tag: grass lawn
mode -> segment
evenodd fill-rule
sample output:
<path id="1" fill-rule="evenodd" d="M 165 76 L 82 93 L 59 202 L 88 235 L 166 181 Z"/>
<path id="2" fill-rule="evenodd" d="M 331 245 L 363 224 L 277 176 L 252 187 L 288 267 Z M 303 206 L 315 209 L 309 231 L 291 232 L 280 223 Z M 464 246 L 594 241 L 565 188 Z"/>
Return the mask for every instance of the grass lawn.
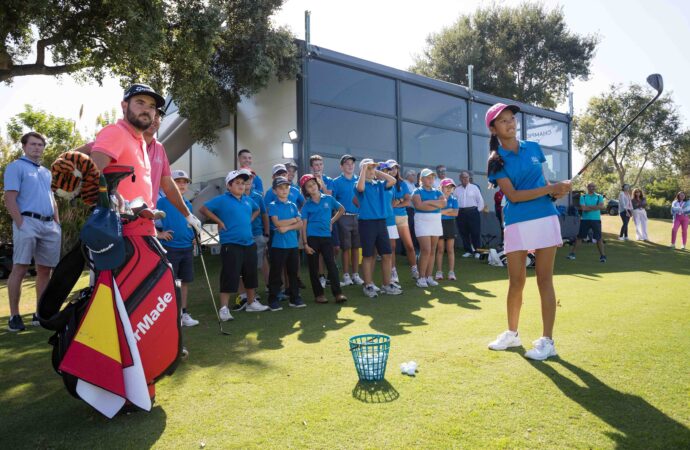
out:
<path id="1" fill-rule="evenodd" d="M 424 290 L 414 287 L 400 258 L 399 264 L 405 295 L 368 300 L 356 287 L 345 288 L 350 300 L 342 306 L 313 304 L 310 289 L 304 293 L 307 309 L 251 314 L 240 312 L 224 326 L 232 335 L 220 336 L 200 264 L 191 291 L 190 311 L 202 324 L 183 331 L 190 355 L 173 376 L 158 382 L 156 403 L 151 413 L 136 413 L 107 420 L 82 402 L 69 396 L 51 367 L 47 331 L 35 328 L 16 334 L 5 331 L 9 312 L 4 281 L 0 294 L 0 448 L 228 448 L 232 447 L 383 448 L 423 447 L 430 448 L 690 448 L 690 252 L 668 250 L 671 221 L 650 220 L 650 243 L 620 242 L 614 238 L 621 220 L 604 217 L 609 262 L 600 264 L 594 245 L 583 245 L 575 261 L 565 260 L 566 248 L 558 251 L 555 280 L 559 304 L 555 340 L 560 357 L 544 362 L 530 362 L 523 357 L 524 351 L 490 352 L 485 345 L 506 328 L 505 299 L 508 284 L 506 270 L 458 257 L 459 281 Z M 359 384 L 346 341 L 351 335 L 376 331 L 393 337 L 385 382 Z M 533 271 L 527 282 L 520 330 L 526 349 L 541 333 L 540 305 Z M 33 312 L 33 278 L 26 281 L 22 313 Z M 420 366 L 416 377 L 401 376 L 398 365 L 413 358 Z M 219 263 L 206 255 L 213 286 L 217 286 Z"/>

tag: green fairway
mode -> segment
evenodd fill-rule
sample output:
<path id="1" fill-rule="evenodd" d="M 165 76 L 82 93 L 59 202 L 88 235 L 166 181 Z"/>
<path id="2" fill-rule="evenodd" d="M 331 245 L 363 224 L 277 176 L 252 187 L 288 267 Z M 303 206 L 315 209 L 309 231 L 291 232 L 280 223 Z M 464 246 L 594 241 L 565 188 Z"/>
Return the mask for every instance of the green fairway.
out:
<path id="1" fill-rule="evenodd" d="M 173 376 L 159 381 L 153 412 L 124 415 L 110 421 L 68 394 L 50 365 L 49 331 L 31 327 L 19 334 L 6 332 L 8 313 L 6 283 L 0 291 L 0 448 L 286 448 L 407 448 L 690 448 L 690 251 L 669 250 L 671 221 L 650 220 L 649 235 L 653 243 L 621 242 L 614 238 L 621 221 L 616 217 L 604 218 L 609 262 L 601 264 L 593 244 L 582 244 L 575 261 L 566 260 L 567 247 L 558 251 L 554 281 L 559 302 L 554 339 L 560 356 L 539 364 L 521 356 L 541 334 L 540 304 L 533 272 L 529 270 L 520 330 L 524 348 L 506 352 L 491 352 L 485 346 L 506 328 L 505 297 L 508 285 L 506 269 L 487 266 L 486 262 L 457 258 L 458 281 L 425 290 L 414 287 L 402 257 L 397 260 L 405 295 L 367 299 L 357 287 L 344 288 L 350 300 L 343 305 L 328 304 L 315 305 L 310 288 L 303 292 L 308 308 L 270 313 L 234 313 L 235 320 L 223 325 L 232 336 L 220 335 L 199 260 L 190 296 L 190 311 L 202 324 L 183 330 L 190 355 Z M 391 335 L 391 351 L 384 383 L 359 383 L 348 347 L 349 336 L 372 332 Z M 33 277 L 26 280 L 21 313 L 33 312 Z M 218 285 L 218 258 L 205 254 L 213 288 Z M 417 360 L 420 370 L 414 378 L 400 374 L 401 362 Z"/>

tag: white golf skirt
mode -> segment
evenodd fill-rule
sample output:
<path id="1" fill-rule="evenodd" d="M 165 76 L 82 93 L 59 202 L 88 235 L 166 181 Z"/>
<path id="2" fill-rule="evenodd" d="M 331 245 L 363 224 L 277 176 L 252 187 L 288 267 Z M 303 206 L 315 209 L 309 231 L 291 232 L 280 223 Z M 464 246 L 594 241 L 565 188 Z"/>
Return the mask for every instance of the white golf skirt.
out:
<path id="1" fill-rule="evenodd" d="M 443 231 L 440 212 L 436 213 L 427 213 L 415 212 L 414 219 L 415 233 L 417 237 L 432 236 L 443 236 Z"/>

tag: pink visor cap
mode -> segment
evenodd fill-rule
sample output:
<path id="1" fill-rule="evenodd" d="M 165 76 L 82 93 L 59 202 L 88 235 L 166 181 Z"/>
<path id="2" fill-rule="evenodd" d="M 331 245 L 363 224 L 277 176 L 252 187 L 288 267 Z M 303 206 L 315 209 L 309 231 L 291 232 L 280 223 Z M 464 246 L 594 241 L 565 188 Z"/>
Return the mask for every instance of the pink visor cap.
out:
<path id="1" fill-rule="evenodd" d="M 507 105 L 503 103 L 497 103 L 490 107 L 485 116 L 485 122 L 487 129 L 489 129 L 491 122 L 506 109 L 510 110 L 515 114 L 519 112 L 520 108 L 516 105 Z"/>

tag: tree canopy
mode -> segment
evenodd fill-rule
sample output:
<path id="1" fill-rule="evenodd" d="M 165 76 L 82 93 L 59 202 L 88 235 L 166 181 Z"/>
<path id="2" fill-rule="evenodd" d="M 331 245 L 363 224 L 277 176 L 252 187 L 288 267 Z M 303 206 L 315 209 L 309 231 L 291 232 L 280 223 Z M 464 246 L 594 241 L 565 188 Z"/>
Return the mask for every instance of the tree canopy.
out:
<path id="1" fill-rule="evenodd" d="M 429 36 L 423 54 L 415 58 L 415 63 L 409 70 L 420 74 L 458 84 L 468 85 L 467 66 L 474 65 L 474 88 L 484 92 L 552 109 L 564 99 L 571 79 L 587 79 L 590 72 L 590 64 L 599 40 L 598 36 L 580 36 L 568 30 L 562 8 L 548 9 L 541 3 L 524 3 L 515 7 L 495 5 L 484 8 L 480 7 L 472 14 L 461 15 L 453 25 Z"/>
<path id="2" fill-rule="evenodd" d="M 615 180 L 619 186 L 625 183 L 638 187 L 644 168 L 656 167 L 673 176 L 678 176 L 681 162 L 678 158 L 679 154 L 676 150 L 683 140 L 680 117 L 671 95 L 668 93 L 663 95 L 653 104 L 615 141 L 592 167 L 586 177 L 593 178 L 608 175 L 609 182 Z M 591 98 L 585 111 L 574 118 L 574 145 L 589 159 L 637 113 L 656 93 L 651 89 L 635 84 L 625 88 L 621 85 L 612 85 L 607 93 Z"/>
<path id="3" fill-rule="evenodd" d="M 299 69 L 298 52 L 291 33 L 287 29 L 274 27 L 269 17 L 282 5 L 283 0 L 122 0 L 115 2 L 104 2 L 100 0 L 6 0 L 0 6 L 0 81 L 11 83 L 14 78 L 27 75 L 51 75 L 70 74 L 80 79 L 101 82 L 105 76 L 111 75 L 120 79 L 123 86 L 133 82 L 147 82 L 160 91 L 172 95 L 182 115 L 190 120 L 190 130 L 195 139 L 208 146 L 215 141 L 217 128 L 225 111 L 232 112 L 242 96 L 254 94 L 274 77 L 280 80 L 295 77 Z"/>

